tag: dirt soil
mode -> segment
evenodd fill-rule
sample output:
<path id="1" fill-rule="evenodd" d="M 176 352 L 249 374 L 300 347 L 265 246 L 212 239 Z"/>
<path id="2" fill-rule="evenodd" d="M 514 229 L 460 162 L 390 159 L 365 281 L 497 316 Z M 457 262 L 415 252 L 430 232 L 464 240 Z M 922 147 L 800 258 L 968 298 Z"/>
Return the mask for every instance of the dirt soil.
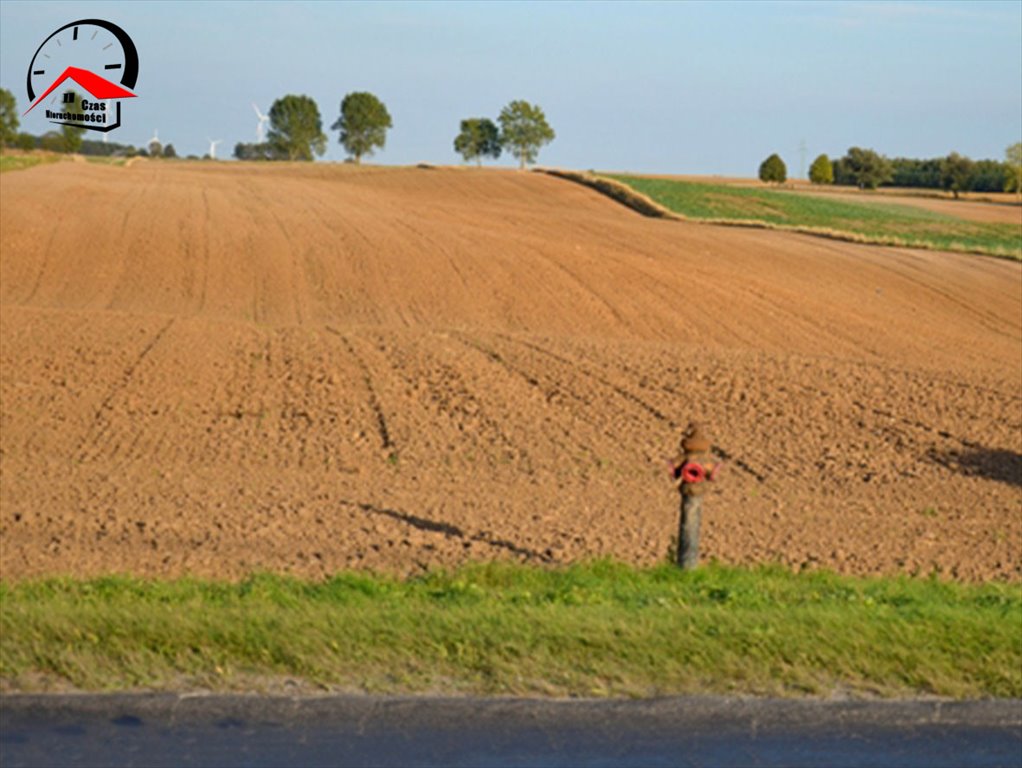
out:
<path id="1" fill-rule="evenodd" d="M 773 562 L 859 574 L 933 572 L 962 580 L 1022 579 L 1022 264 L 973 256 L 857 245 L 791 234 L 647 219 L 579 185 L 540 174 L 510 171 L 142 161 L 127 169 L 79 163 L 48 165 L 0 176 L 0 574 L 5 580 L 56 573 L 236 577 L 261 568 L 315 577 L 348 567 L 404 573 L 498 558 L 557 564 L 605 555 L 644 565 L 664 558 L 678 521 L 678 498 L 664 467 L 689 419 L 701 420 L 728 464 L 704 503 L 703 555 L 729 563 Z"/>

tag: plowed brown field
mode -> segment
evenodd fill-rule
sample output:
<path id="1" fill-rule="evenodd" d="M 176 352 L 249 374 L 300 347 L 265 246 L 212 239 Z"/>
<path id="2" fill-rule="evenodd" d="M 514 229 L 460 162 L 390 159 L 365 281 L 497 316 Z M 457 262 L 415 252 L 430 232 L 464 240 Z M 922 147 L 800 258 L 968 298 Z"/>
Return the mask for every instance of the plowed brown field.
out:
<path id="1" fill-rule="evenodd" d="M 5 579 L 57 573 L 237 576 L 260 568 L 316 576 L 348 567 L 405 572 L 495 557 L 557 564 L 605 554 L 640 564 L 662 559 L 677 525 L 677 497 L 663 466 L 688 420 L 701 419 L 730 463 L 705 505 L 703 554 L 731 563 L 772 561 L 858 573 L 937 572 L 967 580 L 1022 577 L 1022 265 L 986 258 L 846 244 L 794 234 L 648 220 L 578 185 L 539 174 L 500 171 L 143 162 L 128 168 L 59 163 L 0 176 L 0 568 Z"/>

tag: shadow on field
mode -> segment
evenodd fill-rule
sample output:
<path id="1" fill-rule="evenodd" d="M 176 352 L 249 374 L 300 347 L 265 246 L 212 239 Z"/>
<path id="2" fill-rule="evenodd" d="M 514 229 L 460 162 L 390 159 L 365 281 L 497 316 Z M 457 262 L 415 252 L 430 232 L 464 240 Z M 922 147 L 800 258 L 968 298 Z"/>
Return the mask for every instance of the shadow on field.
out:
<path id="1" fill-rule="evenodd" d="M 517 545 L 512 542 L 494 537 L 488 533 L 479 533 L 471 534 L 450 523 L 434 521 L 408 513 L 363 503 L 357 503 L 353 505 L 370 514 L 385 516 L 423 531 L 442 534 L 448 537 L 461 539 L 467 542 L 479 542 L 489 546 L 505 550 L 526 559 L 549 562 L 552 558 L 547 554 Z"/>
<path id="2" fill-rule="evenodd" d="M 949 469 L 973 477 L 980 477 L 1006 483 L 1015 487 L 1022 487 L 1022 455 L 1009 450 L 980 448 L 963 451 L 948 451 L 940 452 L 932 450 L 927 453 L 927 457 L 936 463 Z"/>

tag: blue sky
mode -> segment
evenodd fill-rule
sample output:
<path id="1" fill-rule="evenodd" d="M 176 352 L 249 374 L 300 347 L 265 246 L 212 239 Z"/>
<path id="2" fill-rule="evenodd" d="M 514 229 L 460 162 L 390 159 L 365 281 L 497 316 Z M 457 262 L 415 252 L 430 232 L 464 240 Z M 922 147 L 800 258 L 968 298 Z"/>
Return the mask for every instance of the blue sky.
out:
<path id="1" fill-rule="evenodd" d="M 326 161 L 345 157 L 331 126 L 346 92 L 369 90 L 384 100 L 394 120 L 385 148 L 370 163 L 458 162 L 452 143 L 461 118 L 477 116 L 495 117 L 509 100 L 526 99 L 542 106 L 558 137 L 540 153 L 540 163 L 564 167 L 753 176 L 763 158 L 778 151 L 796 176 L 801 166 L 799 143 L 805 139 L 808 162 L 822 151 L 835 158 L 854 145 L 873 148 L 889 156 L 934 157 L 954 150 L 972 157 L 1003 159 L 1005 147 L 1022 139 L 1022 2 L 615 2 L 471 3 L 24 2 L 3 0 L 0 4 L 0 85 L 14 92 L 21 112 L 26 108 L 25 75 L 34 50 L 55 29 L 75 19 L 99 17 L 121 25 L 135 41 L 141 61 L 136 93 L 113 140 L 143 146 L 155 129 L 182 154 L 207 152 L 208 138 L 223 139 L 219 154 L 228 155 L 237 141 L 255 141 L 254 100 L 266 112 L 274 99 L 288 93 L 304 93 L 317 100 L 329 140 Z M 42 114 L 23 117 L 22 129 L 39 134 L 50 128 Z"/>

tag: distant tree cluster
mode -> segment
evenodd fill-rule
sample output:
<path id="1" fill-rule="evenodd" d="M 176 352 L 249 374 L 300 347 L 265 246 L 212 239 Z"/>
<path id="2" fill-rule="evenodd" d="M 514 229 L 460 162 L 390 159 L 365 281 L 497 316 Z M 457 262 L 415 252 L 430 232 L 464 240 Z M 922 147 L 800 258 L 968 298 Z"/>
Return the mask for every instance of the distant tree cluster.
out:
<path id="1" fill-rule="evenodd" d="M 1004 161 L 974 160 L 954 152 L 943 158 L 920 159 L 900 158 L 890 159 L 869 148 L 851 147 L 842 158 L 831 160 L 825 153 L 818 156 L 809 168 L 809 180 L 815 184 L 837 184 L 869 189 L 885 186 L 945 189 L 957 197 L 965 191 L 992 192 L 1007 191 L 1022 194 L 1022 141 L 1007 148 Z M 557 137 L 541 107 L 519 99 L 506 104 L 495 121 L 481 116 L 463 119 L 453 147 L 466 161 L 481 165 L 484 158 L 498 159 L 505 150 L 518 160 L 520 169 L 536 162 L 540 149 Z M 233 156 L 240 160 L 276 160 L 309 161 L 325 153 L 327 140 L 317 104 L 310 96 L 289 94 L 275 101 L 269 112 L 270 128 L 263 143 L 236 143 Z M 148 149 L 84 138 L 85 129 L 70 124 L 38 136 L 21 132 L 16 99 L 9 90 L 0 88 L 0 147 L 106 156 L 178 158 L 174 145 L 151 140 Z M 371 92 L 351 92 L 341 100 L 339 115 L 330 128 L 339 132 L 338 139 L 354 164 L 385 147 L 387 132 L 394 124 L 385 104 Z M 758 176 L 763 182 L 782 184 L 787 180 L 787 167 L 776 152 L 761 163 Z M 81 97 L 75 93 L 74 102 L 63 106 L 65 112 L 80 111 Z"/>
<path id="2" fill-rule="evenodd" d="M 270 128 L 265 142 L 256 144 L 237 143 L 233 154 L 239 160 L 275 160 L 308 161 L 325 153 L 327 138 L 322 128 L 322 119 L 316 102 L 309 96 L 289 94 L 275 101 L 268 112 Z M 340 115 L 330 128 L 339 132 L 339 141 L 355 163 L 360 163 L 362 158 L 385 146 L 387 130 L 392 127 L 392 120 L 384 104 L 373 94 L 366 92 L 354 92 L 346 95 L 340 105 Z"/>
<path id="3" fill-rule="evenodd" d="M 483 158 L 498 158 L 505 149 L 514 155 L 522 168 L 536 160 L 540 148 L 554 139 L 555 135 L 540 107 L 518 99 L 510 103 L 500 112 L 497 123 L 487 118 L 468 118 L 461 121 L 460 130 L 454 141 L 455 150 L 468 162 L 481 163 Z M 240 160 L 311 160 L 325 152 L 325 138 L 318 106 L 310 97 L 289 95 L 275 101 L 269 112 L 270 127 L 266 142 L 257 144 L 237 143 L 233 155 Z M 365 158 L 386 147 L 387 132 L 393 127 L 393 120 L 385 104 L 373 93 L 360 91 L 348 93 L 341 101 L 338 117 L 331 126 L 352 162 L 358 164 Z"/>
<path id="4" fill-rule="evenodd" d="M 966 191 L 989 192 L 1014 191 L 1022 195 L 1022 142 L 1007 148 L 1005 161 L 986 160 L 974 161 L 953 151 L 946 157 L 921 160 L 905 158 L 891 160 L 872 149 L 851 146 L 844 156 L 833 161 L 825 154 L 820 154 L 809 168 L 809 180 L 814 184 L 837 184 L 871 190 L 883 186 L 941 189 L 951 192 L 955 198 Z M 787 171 L 782 159 L 775 153 L 760 164 L 759 179 L 768 183 L 783 183 L 787 177 Z"/>
<path id="5" fill-rule="evenodd" d="M 481 117 L 462 119 L 459 132 L 454 141 L 454 148 L 466 161 L 481 164 L 484 158 L 498 159 L 505 150 L 518 159 L 520 168 L 537 161 L 539 150 L 556 136 L 541 107 L 523 100 L 514 100 L 502 109 L 496 121 Z M 289 94 L 274 101 L 268 113 L 269 125 L 265 141 L 257 143 L 236 142 L 233 154 L 236 159 L 250 161 L 310 161 L 326 152 L 326 138 L 318 105 L 310 96 Z M 175 158 L 178 154 L 172 145 L 164 145 L 155 137 L 142 149 L 114 143 L 106 143 L 84 139 L 84 128 L 64 125 L 59 133 L 52 131 L 38 138 L 18 133 L 18 113 L 14 95 L 0 88 L 0 145 L 47 149 L 58 152 L 82 152 L 86 154 Z M 393 127 L 393 121 L 385 104 L 375 94 L 362 91 L 348 93 L 340 103 L 339 116 L 331 126 L 352 162 L 357 164 L 386 145 L 387 132 Z M 81 99 L 76 95 L 76 102 L 65 106 L 66 111 L 77 110 Z"/>
<path id="6" fill-rule="evenodd" d="M 130 157 L 149 154 L 144 148 L 140 150 L 134 146 L 111 141 L 105 142 L 93 139 L 83 139 L 79 152 L 84 155 L 91 156 L 103 156 L 107 157 L 116 156 Z M 163 151 L 164 156 L 171 156 L 171 152 L 176 154 L 172 144 L 168 144 Z"/>
<path id="7" fill-rule="evenodd" d="M 837 184 L 872 189 L 882 186 L 941 189 L 951 192 L 956 197 L 966 191 L 987 192 L 1016 191 L 1021 184 L 1022 171 L 1018 170 L 1022 165 L 1018 160 L 1013 162 L 1013 153 L 1022 157 L 1022 144 L 1016 144 L 1006 150 L 1006 161 L 984 160 L 974 161 L 953 151 L 944 158 L 919 159 L 903 158 L 889 159 L 871 149 L 851 147 L 845 156 L 833 162 L 833 182 Z"/>
<path id="8" fill-rule="evenodd" d="M 875 189 L 882 185 L 888 184 L 893 179 L 893 167 L 889 159 L 873 150 L 856 147 L 851 147 L 843 158 L 833 161 L 834 183 L 840 185 L 856 186 L 862 189 Z"/>
<path id="9" fill-rule="evenodd" d="M 500 128 L 488 118 L 469 118 L 461 121 L 460 130 L 454 141 L 454 148 L 468 163 L 474 160 L 480 165 L 483 157 L 498 158 L 505 149 L 518 159 L 520 168 L 524 169 L 527 164 L 535 163 L 540 148 L 555 139 L 556 134 L 547 121 L 542 108 L 523 100 L 514 100 L 503 108 L 498 118 Z"/>
<path id="10" fill-rule="evenodd" d="M 239 160 L 249 161 L 264 160 L 284 160 L 288 159 L 287 154 L 281 154 L 272 146 L 268 142 L 256 143 L 244 143 L 240 142 L 235 145 L 233 153 L 234 157 Z"/>

